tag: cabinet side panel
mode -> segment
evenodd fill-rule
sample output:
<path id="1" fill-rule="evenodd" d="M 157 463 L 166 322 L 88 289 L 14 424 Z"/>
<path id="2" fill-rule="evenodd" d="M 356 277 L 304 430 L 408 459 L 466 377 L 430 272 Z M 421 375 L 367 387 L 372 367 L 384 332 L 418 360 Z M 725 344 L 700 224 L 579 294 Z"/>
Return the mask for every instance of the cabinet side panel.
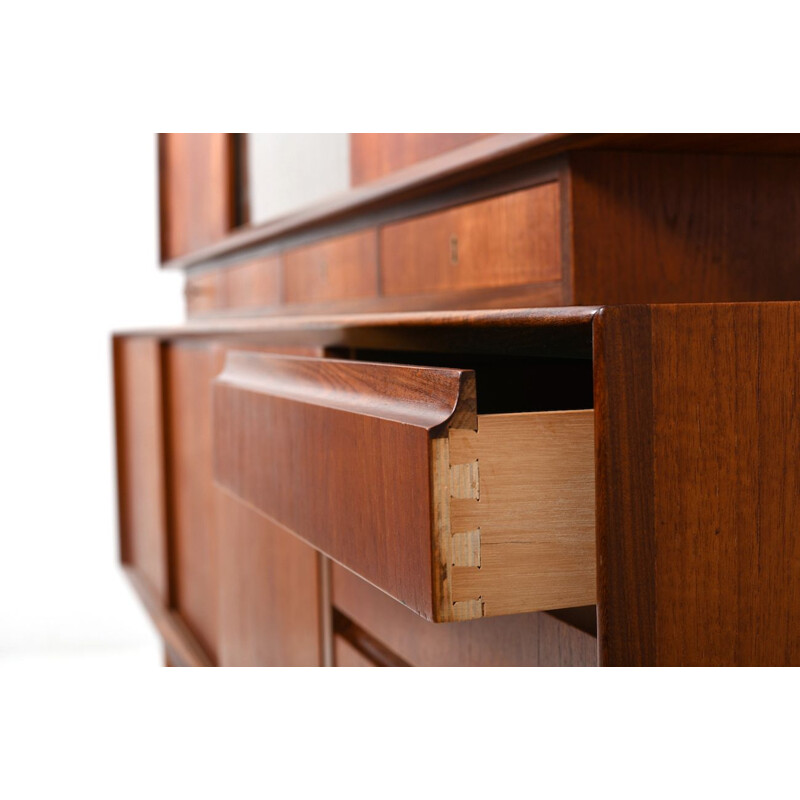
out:
<path id="1" fill-rule="evenodd" d="M 795 409 L 800 390 L 800 303 L 605 308 L 598 319 L 596 341 L 596 412 L 599 641 L 603 665 L 800 665 L 800 474 L 800 424 Z"/>
<path id="2" fill-rule="evenodd" d="M 575 304 L 739 302 L 800 299 L 800 158 L 782 157 L 617 152 L 581 152 L 570 155 L 572 262 Z"/>

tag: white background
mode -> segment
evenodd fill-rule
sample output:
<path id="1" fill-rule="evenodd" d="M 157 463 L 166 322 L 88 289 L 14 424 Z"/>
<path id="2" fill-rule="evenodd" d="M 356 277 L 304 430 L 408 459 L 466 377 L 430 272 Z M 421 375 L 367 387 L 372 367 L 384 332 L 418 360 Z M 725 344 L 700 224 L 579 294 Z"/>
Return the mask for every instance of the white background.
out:
<path id="1" fill-rule="evenodd" d="M 13 247 L 4 272 L 0 436 L 0 467 L 3 477 L 0 511 L 0 659 L 132 659 L 144 665 L 161 663 L 162 655 L 155 634 L 116 563 L 117 557 L 110 330 L 178 322 L 182 315 L 181 276 L 157 269 L 157 205 L 155 136 L 149 132 L 102 135 L 81 130 L 58 135 L 47 129 L 11 134 L 11 147 L 3 146 L 4 173 L 25 172 L 26 180 L 14 183 L 15 194 L 3 197 L 3 226 Z"/>
<path id="2" fill-rule="evenodd" d="M 360 797 L 436 798 L 587 797 L 797 797 L 796 731 L 799 708 L 796 671 L 696 670 L 161 670 L 154 636 L 115 567 L 115 521 L 108 336 L 111 329 L 168 323 L 180 317 L 180 278 L 156 270 L 153 130 L 626 130 L 641 131 L 798 130 L 796 18 L 786 3 L 643 2 L 416 2 L 393 3 L 151 2 L 44 2 L 5 8 L 0 33 L 3 121 L 0 140 L 0 797 Z"/>

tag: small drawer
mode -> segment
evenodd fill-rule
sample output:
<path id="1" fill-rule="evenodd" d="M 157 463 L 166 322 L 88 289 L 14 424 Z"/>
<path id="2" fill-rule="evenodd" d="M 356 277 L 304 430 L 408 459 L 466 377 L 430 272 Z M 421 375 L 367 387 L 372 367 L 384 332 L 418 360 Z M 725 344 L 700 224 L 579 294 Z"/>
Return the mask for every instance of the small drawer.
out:
<path id="1" fill-rule="evenodd" d="M 552 182 L 525 190 L 384 227 L 381 231 L 381 247 L 383 294 L 387 296 L 430 294 L 459 290 L 500 287 L 560 281 L 562 276 L 560 237 L 560 203 L 558 182 Z"/>
<path id="2" fill-rule="evenodd" d="M 234 351 L 228 354 L 225 370 L 214 382 L 214 467 L 216 480 L 229 491 L 428 619 L 446 621 L 586 605 L 595 603 L 594 476 L 593 414 L 592 410 L 478 415 L 473 371 L 290 357 Z"/>
<path id="3" fill-rule="evenodd" d="M 368 230 L 288 251 L 285 255 L 285 302 L 292 304 L 309 304 L 343 300 L 371 298 L 377 296 L 378 286 L 377 241 L 376 231 Z"/>
<path id="4" fill-rule="evenodd" d="M 571 611 L 573 622 L 589 623 L 578 627 L 546 613 L 519 614 L 444 625 L 433 625 L 338 564 L 333 564 L 331 573 L 332 601 L 335 608 L 333 624 L 339 628 L 334 639 L 346 641 L 350 649 L 341 646 L 341 657 L 335 641 L 335 664 L 347 666 L 360 658 L 387 665 L 401 663 L 417 666 L 521 667 L 526 666 L 597 666 L 597 639 L 592 630 L 594 607 Z"/>
<path id="5" fill-rule="evenodd" d="M 280 301 L 280 274 L 281 258 L 276 255 L 251 261 L 228 268 L 225 273 L 226 292 L 225 305 L 229 309 L 246 308 L 264 308 L 278 305 Z"/>
<path id="6" fill-rule="evenodd" d="M 226 294 L 223 273 L 219 270 L 186 277 L 185 290 L 187 312 L 189 316 L 203 315 L 224 307 Z"/>

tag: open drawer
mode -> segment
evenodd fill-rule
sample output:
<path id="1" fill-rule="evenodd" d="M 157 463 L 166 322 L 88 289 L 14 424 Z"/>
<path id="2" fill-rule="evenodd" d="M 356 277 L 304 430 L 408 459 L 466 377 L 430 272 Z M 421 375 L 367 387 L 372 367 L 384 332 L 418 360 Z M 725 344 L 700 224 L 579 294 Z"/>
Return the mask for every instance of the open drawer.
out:
<path id="1" fill-rule="evenodd" d="M 428 619 L 440 622 L 585 605 L 595 603 L 594 443 L 592 410 L 479 415 L 473 371 L 294 357 L 232 351 L 214 385 L 214 476 L 225 489 Z"/>

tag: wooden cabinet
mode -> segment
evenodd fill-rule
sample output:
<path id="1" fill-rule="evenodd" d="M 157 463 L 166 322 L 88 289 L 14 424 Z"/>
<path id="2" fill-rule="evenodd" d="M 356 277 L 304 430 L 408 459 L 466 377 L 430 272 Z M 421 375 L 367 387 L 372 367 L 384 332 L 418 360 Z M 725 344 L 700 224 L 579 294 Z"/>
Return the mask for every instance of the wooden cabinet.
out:
<path id="1" fill-rule="evenodd" d="M 168 266 L 187 269 L 188 325 L 114 337 L 121 560 L 162 636 L 170 664 L 391 666 L 800 665 L 799 461 L 800 268 L 800 136 L 505 134 L 451 140 L 362 133 L 353 139 L 353 191 L 259 226 L 233 230 L 230 183 L 215 179 L 226 139 L 162 142 L 162 229 Z"/>

